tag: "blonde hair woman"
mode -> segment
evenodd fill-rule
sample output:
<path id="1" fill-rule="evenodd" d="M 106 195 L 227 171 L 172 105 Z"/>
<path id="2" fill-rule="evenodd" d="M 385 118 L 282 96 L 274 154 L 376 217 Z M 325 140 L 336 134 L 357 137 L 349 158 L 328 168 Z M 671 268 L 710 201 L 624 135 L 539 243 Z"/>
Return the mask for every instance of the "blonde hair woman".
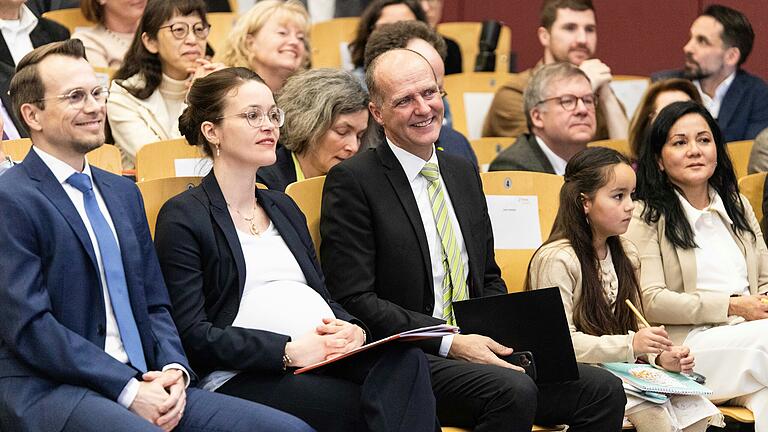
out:
<path id="1" fill-rule="evenodd" d="M 280 90 L 288 78 L 299 70 L 308 61 L 308 51 L 309 15 L 303 4 L 297 0 L 264 0 L 258 2 L 239 19 L 230 32 L 224 46 L 216 60 L 230 66 L 249 68 L 263 78 L 273 92 Z"/>

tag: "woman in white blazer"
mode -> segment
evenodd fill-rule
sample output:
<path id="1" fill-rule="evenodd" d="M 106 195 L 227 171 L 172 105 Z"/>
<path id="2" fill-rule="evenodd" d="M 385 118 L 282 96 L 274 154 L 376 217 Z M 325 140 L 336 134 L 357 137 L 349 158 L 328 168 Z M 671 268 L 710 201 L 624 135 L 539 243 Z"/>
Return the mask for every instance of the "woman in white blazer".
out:
<path id="1" fill-rule="evenodd" d="M 727 401 L 748 407 L 755 413 L 757 432 L 768 431 L 768 331 L 768 298 L 764 294 L 768 289 L 768 253 L 758 222 L 748 201 L 739 193 L 736 176 L 717 123 L 702 105 L 690 101 L 671 104 L 660 112 L 653 124 L 640 153 L 636 197 L 639 201 L 626 235 L 638 247 L 641 263 L 641 293 L 646 316 L 651 322 L 665 325 L 673 342 L 689 346 L 696 359 L 697 371 L 707 376 L 707 384 L 714 392 L 711 399 L 717 403 Z"/>

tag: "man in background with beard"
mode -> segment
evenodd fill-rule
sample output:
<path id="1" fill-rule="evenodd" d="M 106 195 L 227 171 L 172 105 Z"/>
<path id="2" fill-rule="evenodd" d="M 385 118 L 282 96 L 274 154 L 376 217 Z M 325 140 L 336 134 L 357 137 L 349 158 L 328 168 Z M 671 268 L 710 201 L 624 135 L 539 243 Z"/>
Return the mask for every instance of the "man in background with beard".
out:
<path id="1" fill-rule="evenodd" d="M 652 77 L 654 81 L 674 77 L 682 77 L 690 79 L 700 92 L 704 104 L 717 120 L 727 141 L 752 140 L 763 130 L 768 128 L 768 85 L 761 79 L 741 69 L 742 64 L 746 61 L 752 49 L 755 35 L 749 20 L 741 12 L 725 6 L 712 4 L 693 23 L 690 30 L 690 39 L 683 48 L 685 56 L 685 70 L 661 72 Z"/>

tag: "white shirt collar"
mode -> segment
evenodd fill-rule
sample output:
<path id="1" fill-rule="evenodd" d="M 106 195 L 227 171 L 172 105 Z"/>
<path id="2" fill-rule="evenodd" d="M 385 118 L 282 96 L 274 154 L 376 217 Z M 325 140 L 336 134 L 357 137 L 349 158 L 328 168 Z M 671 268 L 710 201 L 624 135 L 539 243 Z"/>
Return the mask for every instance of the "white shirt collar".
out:
<path id="1" fill-rule="evenodd" d="M 79 172 L 65 162 L 33 145 L 32 148 L 42 160 L 61 184 L 65 184 L 67 179 L 73 174 Z M 84 169 L 83 169 L 82 173 L 87 175 L 92 179 L 91 170 L 86 158 Z"/>
<path id="2" fill-rule="evenodd" d="M 725 221 L 732 226 L 733 222 L 728 215 L 723 202 L 718 193 L 713 189 L 709 187 L 709 192 L 710 202 L 708 206 L 701 210 L 697 209 L 691 205 L 685 197 L 676 190 L 675 191 L 682 205 L 691 227 L 695 226 L 695 225 L 702 216 L 708 213 L 716 213 Z"/>
<path id="3" fill-rule="evenodd" d="M 703 104 L 709 110 L 713 117 L 718 118 L 722 102 L 727 92 L 735 78 L 736 73 L 735 71 L 727 77 L 717 86 L 713 97 L 711 97 L 702 90 L 700 80 L 694 80 L 693 83 L 701 95 Z"/>
<path id="4" fill-rule="evenodd" d="M 8 20 L 0 19 L 0 29 L 6 30 L 10 30 L 18 32 L 26 32 L 28 35 L 37 25 L 38 19 L 26 5 L 22 5 L 20 8 L 19 20 Z"/>
<path id="5" fill-rule="evenodd" d="M 388 138 L 386 138 L 387 143 L 402 167 L 410 184 L 411 182 L 419 176 L 422 169 L 426 163 L 431 162 L 439 166 L 437 156 L 433 146 L 432 154 L 429 160 L 427 161 L 397 146 Z"/>
<path id="6" fill-rule="evenodd" d="M 539 136 L 534 135 L 539 146 L 549 161 L 557 175 L 564 175 L 567 163 L 568 162 L 553 152 Z"/>

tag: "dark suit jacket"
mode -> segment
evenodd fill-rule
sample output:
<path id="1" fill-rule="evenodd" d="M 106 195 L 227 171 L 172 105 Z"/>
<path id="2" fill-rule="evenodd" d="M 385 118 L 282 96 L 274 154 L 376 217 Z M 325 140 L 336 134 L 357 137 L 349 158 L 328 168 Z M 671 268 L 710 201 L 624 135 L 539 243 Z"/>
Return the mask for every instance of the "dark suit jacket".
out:
<path id="1" fill-rule="evenodd" d="M 231 326 L 238 312 L 246 278 L 246 265 L 238 237 L 225 200 L 212 171 L 204 179 L 201 185 L 172 198 L 162 208 L 158 216 L 155 244 L 173 305 L 173 317 L 193 366 L 203 375 L 217 369 L 254 370 L 281 372 L 283 367 L 282 359 L 284 348 L 291 337 L 267 331 L 248 329 Z M 297 260 L 309 285 L 327 301 L 337 318 L 363 325 L 332 300 L 325 287 L 324 276 L 316 257 L 314 248 L 303 214 L 292 200 L 280 191 L 256 190 L 257 199 Z"/>
<path id="2" fill-rule="evenodd" d="M 276 161 L 273 165 L 259 168 L 257 172 L 257 181 L 266 185 L 269 189 L 284 192 L 288 185 L 297 181 L 295 167 L 291 152 L 281 145 L 276 151 Z"/>
<path id="3" fill-rule="evenodd" d="M 37 25 L 30 34 L 30 39 L 34 48 L 47 44 L 47 43 L 69 39 L 70 35 L 69 31 L 63 26 L 53 21 L 40 17 L 39 16 Z M 13 68 L 16 66 L 11 55 L 9 48 L 0 32 L 0 62 Z M 5 78 L 10 79 L 10 76 L 2 76 Z M 5 71 L 5 67 L 1 70 Z"/>
<path id="4" fill-rule="evenodd" d="M 329 291 L 348 310 L 366 322 L 376 339 L 407 330 L 444 322 L 433 317 L 434 299 L 430 258 L 426 236 L 415 198 L 401 165 L 387 144 L 383 143 L 376 148 L 361 153 L 335 166 L 328 174 L 324 187 L 320 228 L 322 236 L 321 257 Z M 507 292 L 494 256 L 492 231 L 478 169 L 465 159 L 437 152 L 440 169 L 462 232 L 469 259 L 468 287 L 471 298 Z M 441 340 L 433 339 L 421 345 L 426 351 L 436 354 Z"/>
<path id="5" fill-rule="evenodd" d="M 514 144 L 500 153 L 496 157 L 489 166 L 489 171 L 529 171 L 555 174 L 554 169 L 544 153 L 538 144 L 535 135 L 529 133 L 525 133 L 517 138 Z"/>
<path id="6" fill-rule="evenodd" d="M 754 140 L 759 133 L 768 127 L 768 84 L 758 77 L 739 68 L 732 83 L 723 99 L 717 121 L 727 142 L 743 140 Z M 653 81 L 671 78 L 684 78 L 684 72 L 680 70 L 659 72 L 651 76 Z"/>
<path id="7" fill-rule="evenodd" d="M 23 377 L 23 385 L 16 379 L 0 379 L 0 427 L 4 430 L 61 430 L 74 407 L 89 388 L 115 401 L 130 378 L 141 376 L 137 370 L 116 360 L 104 351 L 106 315 L 101 283 L 94 250 L 85 226 L 76 209 L 57 179 L 34 151 L 30 151 L 22 163 L 8 170 L 0 179 L 0 304 L 4 305 L 0 328 L 0 378 Z M 92 166 L 93 181 L 99 188 L 112 218 L 119 242 L 132 309 L 149 370 L 158 370 L 171 363 L 180 363 L 191 373 L 169 310 L 170 304 L 150 236 L 140 193 L 133 182 Z"/>
<path id="8" fill-rule="evenodd" d="M 445 153 L 460 156 L 466 158 L 476 166 L 478 165 L 477 158 L 469 142 L 464 135 L 452 128 L 445 126 L 441 127 L 441 128 L 438 140 L 435 144 L 436 148 L 445 152 Z"/>

